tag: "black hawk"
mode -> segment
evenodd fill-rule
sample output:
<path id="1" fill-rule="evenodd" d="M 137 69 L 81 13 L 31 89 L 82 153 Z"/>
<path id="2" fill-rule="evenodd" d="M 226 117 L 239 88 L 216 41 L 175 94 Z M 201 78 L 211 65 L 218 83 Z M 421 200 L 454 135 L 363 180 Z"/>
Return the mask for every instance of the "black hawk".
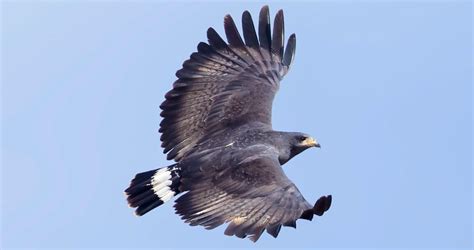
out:
<path id="1" fill-rule="evenodd" d="M 276 238 L 282 226 L 296 227 L 296 219 L 312 220 L 314 214 L 321 215 L 330 208 L 331 196 L 323 196 L 313 205 L 307 202 L 297 188 L 283 172 L 282 166 L 294 156 L 311 147 L 319 147 L 318 142 L 305 133 L 273 131 L 271 121 L 272 103 L 282 78 L 288 71 L 294 58 L 296 39 L 293 33 L 284 47 L 284 18 L 282 9 L 276 13 L 272 33 L 268 5 L 260 10 L 258 32 L 254 27 L 250 13 L 246 10 L 242 16 L 243 40 L 230 14 L 225 16 L 224 24 L 227 43 L 222 39 L 212 27 L 207 30 L 208 43 L 200 42 L 197 49 L 176 73 L 177 79 L 173 84 L 173 88 L 165 96 L 166 100 L 160 105 L 162 120 L 160 127 L 162 146 L 169 160 L 175 160 L 174 165 L 137 174 L 125 191 L 129 205 L 134 208 L 137 215 L 143 215 L 177 195 L 182 194 L 175 202 L 176 213 L 190 225 L 201 225 L 209 230 L 228 222 L 225 234 L 243 238 L 247 236 L 256 242 L 264 230 Z"/>

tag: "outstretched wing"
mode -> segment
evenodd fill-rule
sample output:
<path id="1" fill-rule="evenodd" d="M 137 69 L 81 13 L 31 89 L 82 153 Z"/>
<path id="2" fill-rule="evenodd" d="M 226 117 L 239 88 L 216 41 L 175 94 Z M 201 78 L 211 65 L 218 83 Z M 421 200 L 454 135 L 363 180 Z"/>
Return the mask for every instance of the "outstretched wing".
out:
<path id="1" fill-rule="evenodd" d="M 197 46 L 198 51 L 192 54 L 189 60 L 185 61 L 181 70 L 177 71 L 176 75 L 179 79 L 173 84 L 173 89 L 166 94 L 166 100 L 160 105 L 162 120 L 160 127 L 162 146 L 168 158 L 178 161 L 206 135 L 214 134 L 220 132 L 225 128 L 251 123 L 271 127 L 271 118 L 272 104 L 275 94 L 279 87 L 279 82 L 287 72 L 294 56 L 296 39 L 294 34 L 289 37 L 288 43 L 284 52 L 284 20 L 282 10 L 278 11 L 274 20 L 273 35 L 271 38 L 269 9 L 267 5 L 260 10 L 258 37 L 249 12 L 245 11 L 242 16 L 242 22 L 244 41 L 241 37 L 231 16 L 227 15 L 224 20 L 225 31 L 228 43 L 223 40 L 213 28 L 209 28 L 207 34 L 209 44 L 201 43 Z"/>
<path id="2" fill-rule="evenodd" d="M 238 150 L 232 149 L 219 153 L 219 161 L 214 161 L 209 166 L 209 154 L 203 154 L 202 159 L 198 156 L 194 159 L 185 159 L 191 163 L 200 165 L 200 161 L 208 163 L 200 168 L 188 168 L 189 173 L 184 172 L 181 181 L 181 189 L 188 192 L 176 200 L 175 208 L 177 213 L 181 215 L 184 220 L 192 225 L 201 225 L 210 230 L 222 224 L 230 222 L 224 234 L 243 238 L 249 235 L 251 240 L 256 241 L 265 229 L 273 236 L 277 236 L 282 225 L 296 227 L 296 220 L 300 218 L 311 220 L 314 214 L 321 215 L 330 207 L 331 196 L 322 196 L 313 207 L 307 202 L 294 184 L 284 174 L 278 160 L 277 152 L 272 148 L 262 145 L 257 145 Z"/>

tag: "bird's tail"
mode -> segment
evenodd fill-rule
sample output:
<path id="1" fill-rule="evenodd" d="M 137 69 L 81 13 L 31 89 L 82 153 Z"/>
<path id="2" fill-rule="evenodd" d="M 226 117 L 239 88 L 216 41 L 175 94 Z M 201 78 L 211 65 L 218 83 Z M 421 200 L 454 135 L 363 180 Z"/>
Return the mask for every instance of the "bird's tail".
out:
<path id="1" fill-rule="evenodd" d="M 125 191 L 125 192 L 129 206 L 136 209 L 134 214 L 141 216 L 153 209 L 161 205 L 179 193 L 180 171 L 176 163 L 167 167 L 157 169 L 137 174 L 132 180 L 129 187 Z"/>

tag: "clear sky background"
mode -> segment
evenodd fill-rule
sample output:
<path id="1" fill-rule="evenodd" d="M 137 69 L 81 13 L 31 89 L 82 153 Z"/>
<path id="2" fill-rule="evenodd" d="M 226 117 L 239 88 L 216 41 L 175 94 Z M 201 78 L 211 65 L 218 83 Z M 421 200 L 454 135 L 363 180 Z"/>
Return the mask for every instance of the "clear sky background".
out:
<path id="1" fill-rule="evenodd" d="M 472 5 L 469 1 L 423 1 L 357 2 L 341 1 L 303 2 L 182 2 L 178 3 L 147 1 L 66 1 L 23 2 L 2 2 L 2 37 L 1 52 L 2 94 L 1 247 L 118 248 L 223 248 L 382 247 L 386 248 L 421 247 L 468 248 L 472 245 Z M 297 33 L 297 50 L 294 66 L 284 80 L 274 103 L 273 125 L 275 129 L 309 133 L 319 140 L 323 148 L 308 150 L 285 165 L 284 169 L 308 200 L 313 202 L 322 195 L 333 194 L 333 204 L 328 213 L 311 221 L 299 221 L 297 229 L 283 228 L 277 240 L 265 233 L 257 243 L 223 235 L 224 227 L 209 231 L 183 223 L 175 213 L 170 202 L 139 219 L 127 205 L 123 192 L 135 173 L 171 164 L 161 152 L 158 130 L 160 104 L 175 78 L 174 73 L 196 48 L 197 42 L 206 40 L 206 28 L 213 26 L 223 35 L 223 16 L 229 12 L 240 25 L 240 14 L 247 9 L 256 17 L 263 4 L 269 4 L 272 16 L 280 8 L 284 9 L 287 35 Z"/>

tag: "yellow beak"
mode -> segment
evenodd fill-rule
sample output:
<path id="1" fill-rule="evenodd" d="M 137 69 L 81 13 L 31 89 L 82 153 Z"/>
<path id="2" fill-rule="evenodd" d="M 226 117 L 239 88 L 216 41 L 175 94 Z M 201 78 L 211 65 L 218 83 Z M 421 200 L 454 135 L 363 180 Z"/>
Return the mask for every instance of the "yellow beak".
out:
<path id="1" fill-rule="evenodd" d="M 309 137 L 307 139 L 302 142 L 303 147 L 304 146 L 311 147 L 316 147 L 320 148 L 320 144 L 313 138 Z"/>

